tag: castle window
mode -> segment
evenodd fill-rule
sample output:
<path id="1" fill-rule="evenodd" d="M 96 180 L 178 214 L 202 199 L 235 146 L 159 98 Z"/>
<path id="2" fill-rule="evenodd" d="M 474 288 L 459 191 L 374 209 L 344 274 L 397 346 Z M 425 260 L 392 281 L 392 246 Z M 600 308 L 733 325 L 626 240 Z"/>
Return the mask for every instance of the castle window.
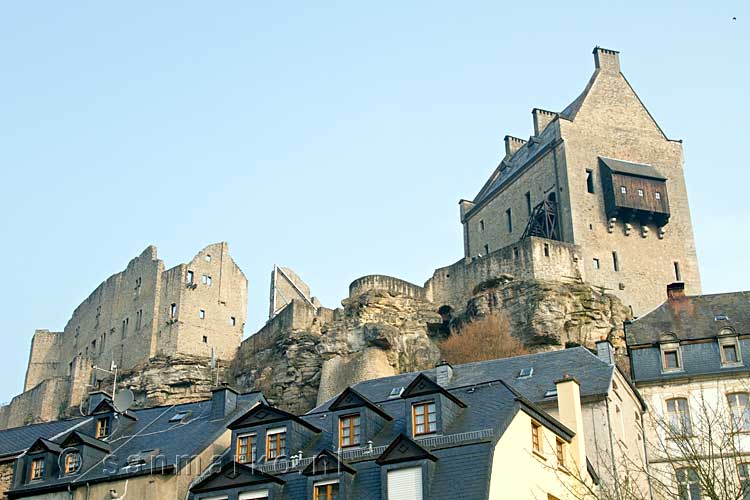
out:
<path id="1" fill-rule="evenodd" d="M 479 223 L 479 228 L 480 232 L 483 232 L 485 229 L 485 225 L 484 220 L 480 220 Z"/>
<path id="2" fill-rule="evenodd" d="M 361 434 L 361 421 L 359 413 L 340 417 L 339 420 L 339 447 L 342 448 L 354 446 L 358 446 L 360 444 Z"/>
<path id="3" fill-rule="evenodd" d="M 96 438 L 99 439 L 105 438 L 109 436 L 109 417 L 104 417 L 97 420 L 96 434 Z"/>
<path id="4" fill-rule="evenodd" d="M 613 268 L 615 272 L 618 272 L 620 269 L 619 263 L 619 259 L 618 255 L 616 251 L 612 251 L 613 264 Z"/>
<path id="5" fill-rule="evenodd" d="M 143 309 L 139 309 L 136 314 L 136 327 L 135 325 L 136 330 L 139 330 L 142 326 Z"/>
<path id="6" fill-rule="evenodd" d="M 43 457 L 32 459 L 31 466 L 31 472 L 30 476 L 31 480 L 38 480 L 44 478 L 45 468 L 45 459 Z"/>
<path id="7" fill-rule="evenodd" d="M 256 434 L 249 434 L 247 435 L 241 435 L 237 437 L 236 460 L 239 463 L 255 463 L 257 456 Z"/>
<path id="8" fill-rule="evenodd" d="M 542 453 L 541 442 L 541 425 L 535 421 L 531 421 L 531 433 L 532 451 L 538 453 Z"/>
<path id="9" fill-rule="evenodd" d="M 206 254 L 205 259 L 205 261 L 210 263 L 212 259 L 211 255 L 210 254 Z"/>
<path id="10" fill-rule="evenodd" d="M 177 305 L 176 303 L 172 303 L 170 307 L 170 318 L 175 319 L 177 314 Z"/>
<path id="11" fill-rule="evenodd" d="M 204 320 L 206 316 L 205 310 L 201 309 L 199 311 L 199 319 Z"/>
<path id="12" fill-rule="evenodd" d="M 413 435 L 416 436 L 434 433 L 437 431 L 436 404 L 433 402 L 416 403 L 412 405 L 412 413 Z"/>
<path id="13" fill-rule="evenodd" d="M 230 317 L 230 326 L 236 326 L 236 318 L 234 317 Z"/>
<path id="14" fill-rule="evenodd" d="M 128 330 L 129 318 L 125 318 L 122 322 L 122 337 L 124 338 L 126 337 L 128 332 L 126 331 Z"/>
<path id="15" fill-rule="evenodd" d="M 687 398 L 674 398 L 666 400 L 666 412 L 667 422 L 672 433 L 681 436 L 689 436 L 692 432 L 692 426 L 689 411 L 688 401 Z"/>
<path id="16" fill-rule="evenodd" d="M 550 248 L 548 243 L 544 243 L 544 256 L 546 257 L 550 257 Z"/>
<path id="17" fill-rule="evenodd" d="M 593 171 L 587 168 L 586 173 L 586 178 L 587 192 L 592 194 L 595 193 L 594 184 Z"/>
<path id="18" fill-rule="evenodd" d="M 203 336 L 202 339 L 203 343 L 208 343 L 208 338 L 207 336 Z"/>
<path id="19" fill-rule="evenodd" d="M 323 481 L 315 483 L 313 489 L 313 500 L 335 500 L 339 498 L 339 485 L 338 480 L 331 480 L 329 481 Z"/>
<path id="20" fill-rule="evenodd" d="M 673 263 L 675 279 L 678 281 L 682 281 L 680 266 L 679 262 L 674 261 L 676 262 Z"/>
<path id="21" fill-rule="evenodd" d="M 525 193 L 525 198 L 527 210 L 529 217 L 532 213 L 532 209 L 533 209 L 531 201 L 531 195 L 530 191 Z"/>
<path id="22" fill-rule="evenodd" d="M 484 251 L 485 255 L 489 255 L 490 251 L 489 253 L 489 246 L 490 245 L 486 244 L 484 246 Z"/>
<path id="23" fill-rule="evenodd" d="M 593 258 L 593 268 L 597 270 L 600 269 L 601 266 L 600 261 L 598 258 Z"/>
<path id="24" fill-rule="evenodd" d="M 640 197 L 644 197 L 644 193 L 643 189 L 638 189 L 637 192 L 638 192 L 638 196 Z"/>
<path id="25" fill-rule="evenodd" d="M 750 393 L 745 392 L 743 393 L 736 393 L 728 394 L 727 396 L 730 409 L 734 426 L 735 429 L 740 432 L 750 432 Z"/>
<path id="26" fill-rule="evenodd" d="M 513 254 L 515 259 L 519 258 L 519 251 L 518 247 L 514 247 L 513 250 Z"/>
<path id="27" fill-rule="evenodd" d="M 620 188 L 620 192 L 623 194 L 627 194 L 627 190 L 626 186 L 621 186 Z"/>
<path id="28" fill-rule="evenodd" d="M 512 214 L 512 210 L 513 209 L 509 208 L 506 211 L 506 216 L 508 232 L 512 232 L 513 230 Z"/>
<path id="29" fill-rule="evenodd" d="M 661 200 L 661 193 L 657 191 L 656 193 L 655 191 L 655 199 L 657 200 Z"/>
<path id="30" fill-rule="evenodd" d="M 266 451 L 267 459 L 270 460 L 275 459 L 282 456 L 286 456 L 286 428 L 280 428 L 267 431 L 266 444 Z"/>
<path id="31" fill-rule="evenodd" d="M 194 278 L 194 272 L 190 270 L 187 271 L 186 282 L 188 284 L 193 284 Z"/>
<path id="32" fill-rule="evenodd" d="M 211 286 L 212 280 L 211 276 L 204 274 L 202 276 L 202 282 L 204 285 Z"/>

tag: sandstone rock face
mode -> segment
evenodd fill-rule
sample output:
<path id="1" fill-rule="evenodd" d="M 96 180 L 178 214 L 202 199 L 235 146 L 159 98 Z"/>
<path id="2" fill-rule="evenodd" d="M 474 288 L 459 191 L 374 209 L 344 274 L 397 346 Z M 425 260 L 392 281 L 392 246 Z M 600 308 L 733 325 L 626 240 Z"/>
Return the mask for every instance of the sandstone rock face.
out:
<path id="1" fill-rule="evenodd" d="M 0 464 L 0 499 L 6 498 L 6 493 L 10 488 L 12 482 L 13 474 L 13 462 L 11 461 Z"/>

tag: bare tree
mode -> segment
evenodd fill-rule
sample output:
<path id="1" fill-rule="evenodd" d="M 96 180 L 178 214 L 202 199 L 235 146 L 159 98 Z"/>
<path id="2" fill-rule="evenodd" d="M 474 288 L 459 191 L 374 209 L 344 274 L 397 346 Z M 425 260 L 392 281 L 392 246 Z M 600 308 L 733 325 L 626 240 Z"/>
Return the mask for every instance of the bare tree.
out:
<path id="1" fill-rule="evenodd" d="M 521 341 L 512 336 L 508 319 L 502 313 L 493 313 L 455 327 L 448 338 L 442 341 L 439 345 L 443 358 L 451 363 L 456 364 L 511 357 L 530 353 Z"/>

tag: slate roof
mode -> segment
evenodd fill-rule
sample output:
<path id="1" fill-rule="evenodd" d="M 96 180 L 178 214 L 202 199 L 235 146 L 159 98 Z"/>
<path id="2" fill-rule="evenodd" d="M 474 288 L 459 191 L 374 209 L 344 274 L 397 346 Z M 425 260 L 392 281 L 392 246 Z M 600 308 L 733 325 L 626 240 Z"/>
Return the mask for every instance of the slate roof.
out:
<path id="1" fill-rule="evenodd" d="M 609 168 L 612 172 L 625 174 L 665 181 L 666 177 L 661 174 L 657 169 L 650 165 L 646 164 L 642 164 L 621 160 L 603 157 L 599 157 L 600 161 Z"/>
<path id="2" fill-rule="evenodd" d="M 658 343 L 662 334 L 672 333 L 680 340 L 696 340 L 716 337 L 722 328 L 731 328 L 738 334 L 750 334 L 750 291 L 681 297 L 669 300 L 654 310 L 627 325 L 626 330 L 626 341 L 629 346 Z M 716 320 L 722 315 L 728 318 Z"/>
<path id="3" fill-rule="evenodd" d="M 195 456 L 221 436 L 226 430 L 228 424 L 242 414 L 248 412 L 257 402 L 265 400 L 260 392 L 238 395 L 236 409 L 224 418 L 212 419 L 212 400 L 169 406 L 132 410 L 131 413 L 137 417 L 136 421 L 123 419 L 124 425 L 115 427 L 107 442 L 112 452 L 106 463 L 85 464 L 80 474 L 57 479 L 53 478 L 30 485 L 26 485 L 12 490 L 11 495 L 15 498 L 35 491 L 58 487 L 79 486 L 89 483 L 104 482 L 151 473 L 152 464 L 156 472 L 173 470 L 186 464 L 180 457 Z M 128 467 L 128 458 L 137 455 L 158 457 L 153 463 L 138 467 Z M 174 415 L 186 411 L 191 411 L 190 417 L 179 422 L 168 422 Z M 63 442 L 67 434 L 54 441 Z M 112 473 L 113 468 L 118 472 Z"/>
<path id="4" fill-rule="evenodd" d="M 0 431 L 0 459 L 7 457 L 13 457 L 22 453 L 37 441 L 38 438 L 50 439 L 55 437 L 59 437 L 65 434 L 70 430 L 90 419 L 87 417 L 42 423 L 7 429 Z"/>

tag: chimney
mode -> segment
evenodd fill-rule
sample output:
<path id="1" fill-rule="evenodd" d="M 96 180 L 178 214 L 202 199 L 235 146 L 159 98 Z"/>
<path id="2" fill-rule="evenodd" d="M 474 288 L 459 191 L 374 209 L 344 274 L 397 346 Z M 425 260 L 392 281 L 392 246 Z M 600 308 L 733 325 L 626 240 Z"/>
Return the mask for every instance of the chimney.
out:
<path id="1" fill-rule="evenodd" d="M 445 388 L 452 378 L 453 372 L 452 366 L 445 360 L 441 360 L 436 366 L 436 377 L 438 385 Z"/>
<path id="2" fill-rule="evenodd" d="M 558 116 L 557 113 L 545 110 L 538 108 L 534 108 L 532 112 L 533 117 L 534 133 L 538 137 L 552 121 Z"/>
<path id="3" fill-rule="evenodd" d="M 571 441 L 570 446 L 569 457 L 576 461 L 575 466 L 578 467 L 579 477 L 586 477 L 587 469 L 584 429 L 580 397 L 580 387 L 578 381 L 574 378 L 567 374 L 561 380 L 556 381 L 558 410 L 560 422 L 575 433 Z"/>
<path id="4" fill-rule="evenodd" d="M 107 400 L 111 401 L 111 397 L 109 394 L 102 391 L 96 391 L 88 394 L 88 408 L 87 415 L 91 415 L 94 410 L 103 400 Z"/>
<path id="5" fill-rule="evenodd" d="M 685 286 L 684 282 L 675 282 L 667 285 L 667 296 L 669 301 L 680 299 L 685 297 Z"/>
<path id="6" fill-rule="evenodd" d="M 603 339 L 596 342 L 596 353 L 597 357 L 611 366 L 615 365 L 614 349 L 611 343 L 607 339 Z"/>
<path id="7" fill-rule="evenodd" d="M 238 392 L 228 386 L 225 386 L 217 388 L 212 391 L 211 410 L 211 420 L 222 419 L 232 413 L 237 408 L 237 402 Z"/>
<path id="8" fill-rule="evenodd" d="M 596 69 L 602 71 L 600 72 L 619 74 L 620 72 L 619 52 L 617 51 L 603 48 L 596 46 L 593 51 Z"/>
<path id="9" fill-rule="evenodd" d="M 507 135 L 506 135 L 504 139 L 505 144 L 506 156 L 511 156 L 527 142 L 522 139 Z"/>

